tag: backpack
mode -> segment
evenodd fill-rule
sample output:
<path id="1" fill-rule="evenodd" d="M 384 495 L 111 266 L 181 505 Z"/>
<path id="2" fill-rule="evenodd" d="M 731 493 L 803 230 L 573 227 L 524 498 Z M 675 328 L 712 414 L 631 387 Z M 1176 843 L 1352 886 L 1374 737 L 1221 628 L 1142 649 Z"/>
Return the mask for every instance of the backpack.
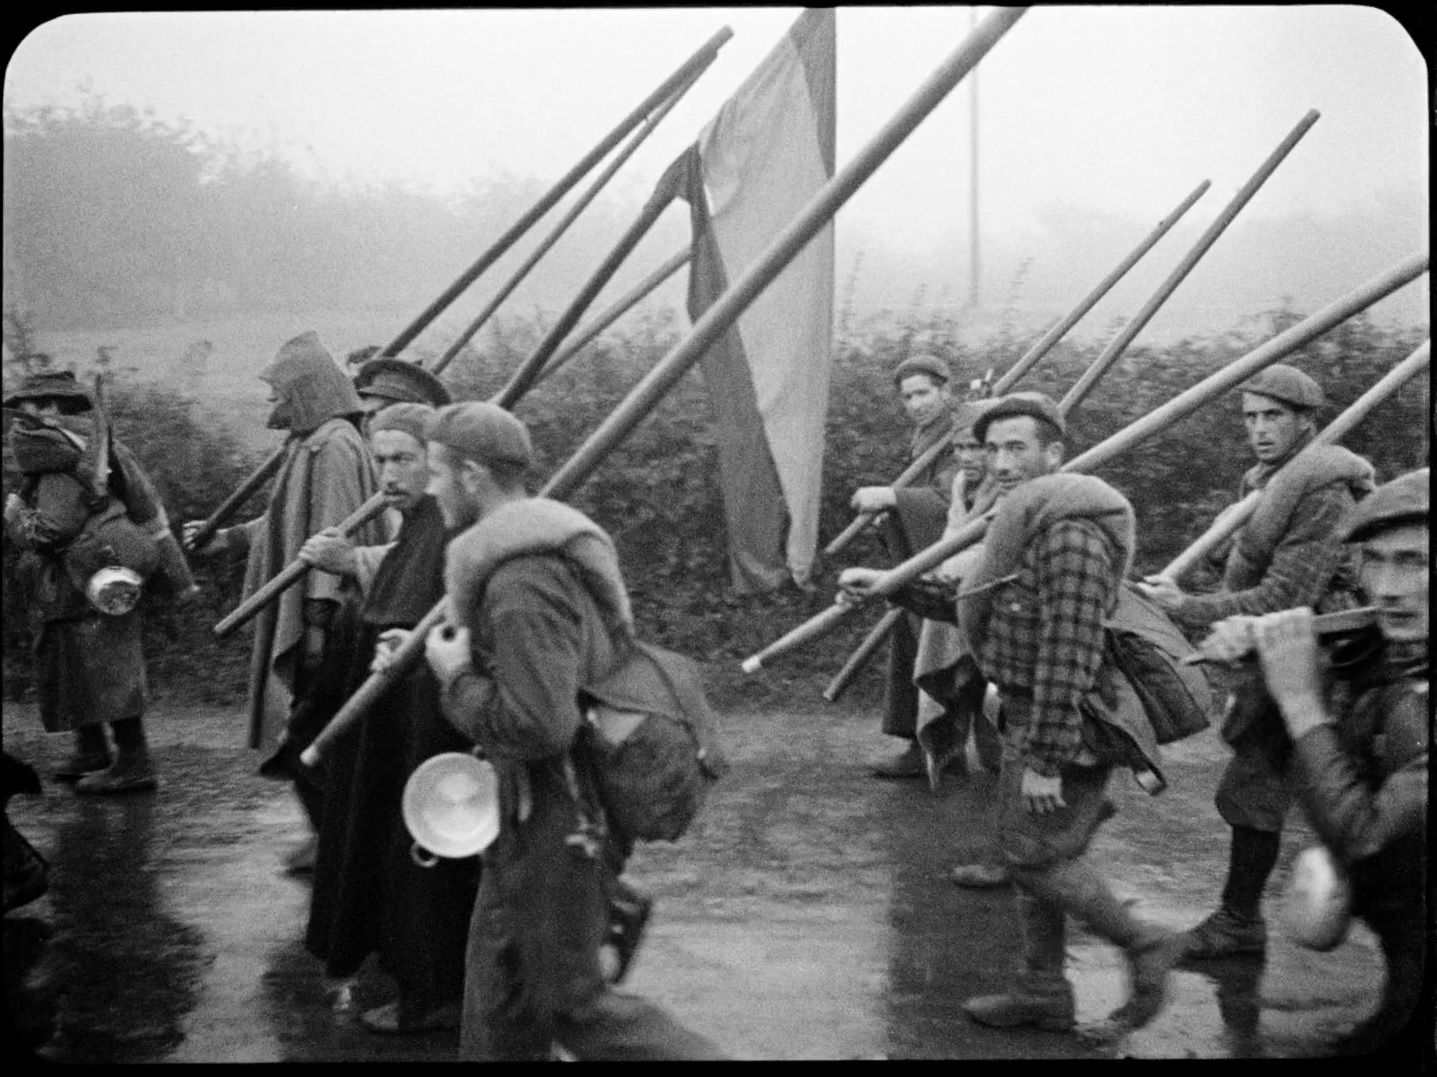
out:
<path id="1" fill-rule="evenodd" d="M 1124 583 L 1117 610 L 1105 626 L 1104 658 L 1132 687 L 1153 730 L 1157 744 L 1168 744 L 1206 730 L 1216 706 L 1215 694 L 1207 675 L 1199 666 L 1183 665 L 1180 660 L 1195 650 L 1160 609 Z"/>
<path id="2" fill-rule="evenodd" d="M 586 719 L 581 736 L 582 753 L 611 826 L 630 838 L 651 841 L 674 841 L 685 833 L 701 809 L 710 785 L 728 771 L 729 765 L 716 740 L 717 722 L 703 692 L 698 667 L 686 657 L 648 643 L 624 637 L 619 640 L 619 659 L 611 669 L 581 689 L 579 702 Z"/>

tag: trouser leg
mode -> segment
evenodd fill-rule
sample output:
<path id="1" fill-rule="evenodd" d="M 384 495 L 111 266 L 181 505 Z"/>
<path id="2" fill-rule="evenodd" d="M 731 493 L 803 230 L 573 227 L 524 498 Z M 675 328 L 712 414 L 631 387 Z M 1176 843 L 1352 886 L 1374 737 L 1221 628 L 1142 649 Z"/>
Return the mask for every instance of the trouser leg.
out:
<path id="1" fill-rule="evenodd" d="M 72 735 L 76 757 L 92 758 L 109 757 L 110 750 L 103 723 L 97 722 L 80 726 L 74 729 Z"/>
<path id="2" fill-rule="evenodd" d="M 1249 827 L 1233 827 L 1232 831 L 1228 871 L 1221 897 L 1223 905 L 1242 916 L 1254 918 L 1259 916 L 1262 894 L 1277 862 L 1281 838 L 1280 832 L 1259 830 Z"/>
<path id="3" fill-rule="evenodd" d="M 1071 992 L 1064 976 L 1066 931 L 1064 912 L 1060 907 L 1041 899 L 1027 889 L 1017 888 L 1015 892 L 1015 904 L 1021 925 L 1024 945 L 1022 978 L 1026 985 L 1036 988 L 1058 988 Z"/>
<path id="4" fill-rule="evenodd" d="M 1082 856 L 1038 868 L 1019 868 L 1014 875 L 1019 885 L 1039 899 L 1083 921 L 1094 933 L 1122 948 L 1127 959 L 1131 993 L 1126 1003 L 1109 1018 L 1131 1028 L 1147 1023 L 1160 1010 L 1165 1000 L 1168 970 L 1176 953 L 1168 944 L 1170 936 L 1165 930 L 1137 918 L 1116 896 L 1095 869 Z"/>
<path id="5" fill-rule="evenodd" d="M 905 612 L 897 621 L 890 638 L 883 720 L 881 726 L 882 733 L 912 741 L 916 735 L 919 695 L 918 688 L 913 682 L 913 672 L 917 654 L 917 618 Z"/>
<path id="6" fill-rule="evenodd" d="M 110 723 L 120 761 L 148 757 L 148 744 L 142 718 L 137 716 Z"/>

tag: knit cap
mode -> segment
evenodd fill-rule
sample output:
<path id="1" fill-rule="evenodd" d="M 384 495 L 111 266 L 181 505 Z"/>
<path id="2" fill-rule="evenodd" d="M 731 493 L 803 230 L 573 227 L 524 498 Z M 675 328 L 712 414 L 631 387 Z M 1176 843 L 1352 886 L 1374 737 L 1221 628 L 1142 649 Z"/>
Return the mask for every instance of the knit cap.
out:
<path id="1" fill-rule="evenodd" d="M 435 414 L 435 409 L 423 404 L 403 402 L 390 405 L 373 416 L 369 421 L 369 433 L 371 437 L 379 431 L 389 429 L 403 431 L 422 443 L 426 441 L 425 429 Z"/>
<path id="2" fill-rule="evenodd" d="M 522 423 L 505 409 L 489 402 L 469 401 L 444 406 L 431 415 L 425 426 L 425 440 L 445 445 L 463 454 L 487 463 L 502 462 L 525 467 L 532 466 L 533 456 L 528 432 Z"/>

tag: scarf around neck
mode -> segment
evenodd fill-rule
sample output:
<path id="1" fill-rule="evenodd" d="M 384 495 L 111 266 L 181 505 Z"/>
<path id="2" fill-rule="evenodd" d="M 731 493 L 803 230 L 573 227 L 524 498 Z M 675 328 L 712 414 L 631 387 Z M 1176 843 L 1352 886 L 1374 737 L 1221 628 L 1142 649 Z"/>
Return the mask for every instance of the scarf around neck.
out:
<path id="1" fill-rule="evenodd" d="M 609 536 L 582 512 L 562 502 L 537 497 L 511 502 L 493 510 L 449 543 L 446 555 L 445 582 L 452 613 L 473 632 L 485 586 L 495 570 L 509 559 L 536 554 L 560 554 L 576 569 L 587 591 L 594 599 L 606 623 L 624 634 L 633 634 L 633 615 L 630 601 L 619 567 L 617 553 Z"/>

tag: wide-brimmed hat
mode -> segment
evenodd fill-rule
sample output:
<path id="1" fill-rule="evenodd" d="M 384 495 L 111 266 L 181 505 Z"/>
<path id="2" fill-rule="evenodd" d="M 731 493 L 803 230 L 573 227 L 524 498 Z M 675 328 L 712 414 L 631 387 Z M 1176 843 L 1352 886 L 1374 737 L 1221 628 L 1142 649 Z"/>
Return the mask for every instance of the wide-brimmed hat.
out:
<path id="1" fill-rule="evenodd" d="M 52 399 L 56 401 L 62 414 L 76 414 L 94 409 L 94 405 L 89 393 L 80 386 L 72 371 L 49 371 L 27 375 L 19 389 L 4 399 L 3 406 L 7 408 L 15 408 L 24 400 Z"/>

